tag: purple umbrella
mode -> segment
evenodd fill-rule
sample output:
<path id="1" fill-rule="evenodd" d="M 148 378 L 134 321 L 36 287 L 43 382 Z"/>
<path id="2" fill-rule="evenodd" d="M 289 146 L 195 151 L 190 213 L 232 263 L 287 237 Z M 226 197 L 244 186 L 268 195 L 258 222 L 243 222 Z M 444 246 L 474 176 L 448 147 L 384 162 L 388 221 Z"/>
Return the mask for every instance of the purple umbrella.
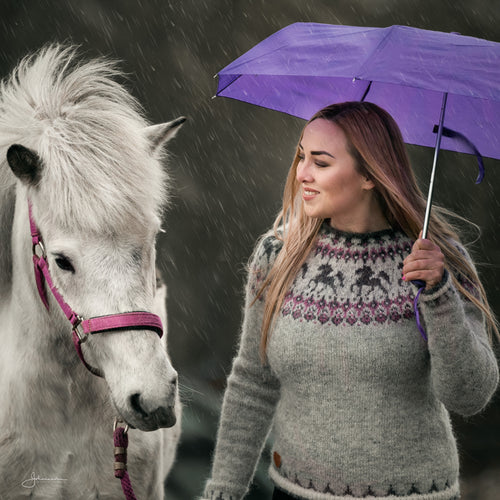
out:
<path id="1" fill-rule="evenodd" d="M 500 159 L 500 149 L 497 139 L 500 135 L 500 43 L 464 36 L 401 26 L 378 28 L 343 26 L 312 23 L 296 23 L 284 28 L 258 44 L 219 72 L 217 96 L 233 98 L 307 119 L 320 109 L 332 103 L 353 100 L 365 100 L 376 104 L 387 110 L 395 119 L 401 129 L 405 142 L 435 148 L 423 234 L 426 238 L 431 205 L 436 164 L 439 148 Z M 482 161 L 477 182 L 481 181 L 483 174 Z"/>

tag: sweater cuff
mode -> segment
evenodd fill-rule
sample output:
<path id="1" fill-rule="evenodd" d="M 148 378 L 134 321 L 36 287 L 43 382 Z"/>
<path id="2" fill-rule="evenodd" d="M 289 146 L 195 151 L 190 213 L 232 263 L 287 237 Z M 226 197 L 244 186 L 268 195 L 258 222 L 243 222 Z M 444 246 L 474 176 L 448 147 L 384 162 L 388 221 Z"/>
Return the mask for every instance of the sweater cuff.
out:
<path id="1" fill-rule="evenodd" d="M 240 486 L 235 486 L 230 484 L 230 483 L 218 481 L 214 481 L 211 479 L 206 483 L 203 495 L 199 500 L 236 500 L 241 499 L 244 497 L 248 490 L 247 488 L 243 488 Z"/>
<path id="2" fill-rule="evenodd" d="M 452 279 L 451 281 L 450 275 L 446 269 L 444 271 L 442 280 L 438 284 L 427 290 L 426 288 L 421 295 L 420 300 L 427 303 L 436 301 L 443 296 L 453 288 Z"/>

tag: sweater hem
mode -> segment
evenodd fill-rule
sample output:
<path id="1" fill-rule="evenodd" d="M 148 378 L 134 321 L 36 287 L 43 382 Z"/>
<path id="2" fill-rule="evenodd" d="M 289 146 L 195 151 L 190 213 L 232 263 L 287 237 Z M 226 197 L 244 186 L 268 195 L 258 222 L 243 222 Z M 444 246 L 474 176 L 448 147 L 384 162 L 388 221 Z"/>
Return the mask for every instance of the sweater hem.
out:
<path id="1" fill-rule="evenodd" d="M 420 494 L 419 493 L 401 496 L 400 495 L 373 496 L 369 495 L 360 497 L 356 497 L 352 495 L 336 495 L 317 491 L 300 486 L 291 482 L 283 477 L 271 466 L 269 472 L 270 478 L 275 485 L 277 487 L 292 495 L 309 500 L 345 500 L 351 498 L 362 498 L 366 500 L 400 500 L 403 498 L 414 500 L 448 500 L 459 497 L 459 485 L 458 481 L 452 484 L 448 489 L 437 492 Z"/>

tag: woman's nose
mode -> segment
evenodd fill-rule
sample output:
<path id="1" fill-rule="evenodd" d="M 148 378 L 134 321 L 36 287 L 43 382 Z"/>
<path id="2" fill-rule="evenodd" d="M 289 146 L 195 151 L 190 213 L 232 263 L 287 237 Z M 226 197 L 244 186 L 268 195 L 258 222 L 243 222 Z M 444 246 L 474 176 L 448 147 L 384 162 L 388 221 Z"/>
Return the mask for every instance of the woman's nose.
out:
<path id="1" fill-rule="evenodd" d="M 312 175 L 311 171 L 310 166 L 305 160 L 302 160 L 297 166 L 296 177 L 297 181 L 302 183 L 303 182 L 311 182 L 312 180 Z"/>

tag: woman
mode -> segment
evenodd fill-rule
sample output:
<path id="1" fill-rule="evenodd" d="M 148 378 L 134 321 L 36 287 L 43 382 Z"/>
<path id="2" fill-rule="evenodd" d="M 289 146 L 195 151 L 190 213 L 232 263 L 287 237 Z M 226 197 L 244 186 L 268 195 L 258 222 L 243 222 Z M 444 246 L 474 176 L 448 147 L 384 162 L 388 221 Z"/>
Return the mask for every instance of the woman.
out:
<path id="1" fill-rule="evenodd" d="M 451 227 L 438 214 L 431 217 L 429 239 L 418 238 L 426 203 L 416 184 L 397 125 L 388 113 L 371 103 L 349 102 L 327 107 L 316 114 L 304 128 L 287 181 L 282 208 L 273 233 L 265 235 L 258 244 L 250 266 L 241 342 L 226 389 L 211 478 L 206 486 L 204 499 L 236 500 L 245 496 L 267 435 L 272 425 L 274 438 L 270 476 L 275 486 L 274 499 L 408 498 L 426 500 L 446 500 L 459 498 L 458 455 L 447 411 L 470 416 L 484 408 L 498 384 L 498 367 L 490 345 L 492 331 L 499 333 L 474 266 Z M 413 280 L 424 280 L 426 287 L 419 299 L 420 321 L 429 339 L 427 343 L 418 331 L 412 304 L 417 290 Z"/>

